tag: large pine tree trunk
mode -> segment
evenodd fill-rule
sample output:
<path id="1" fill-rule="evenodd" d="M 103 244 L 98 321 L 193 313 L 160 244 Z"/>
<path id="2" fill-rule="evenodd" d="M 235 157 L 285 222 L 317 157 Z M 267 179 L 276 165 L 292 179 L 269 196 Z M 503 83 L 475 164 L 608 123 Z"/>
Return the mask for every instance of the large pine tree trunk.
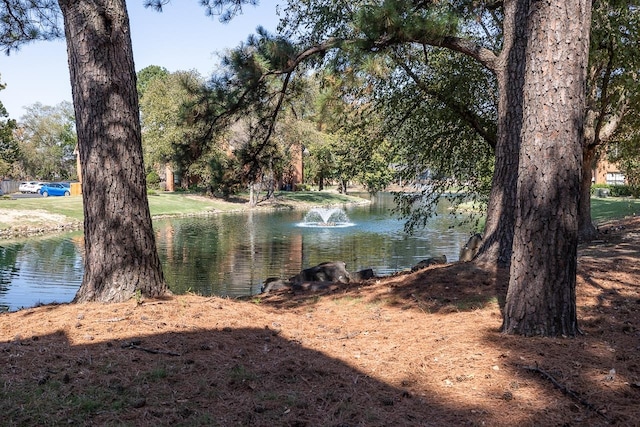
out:
<path id="1" fill-rule="evenodd" d="M 573 336 L 578 332 L 575 293 L 577 260 L 578 224 L 578 205 L 581 175 L 585 87 L 591 2 L 587 0 L 567 0 L 550 2 L 518 1 L 528 11 L 517 15 L 524 18 L 518 24 L 528 29 L 529 38 L 527 43 L 522 137 L 521 141 L 513 254 L 511 263 L 509 287 L 504 312 L 503 332 L 523 335 Z"/>
<path id="2" fill-rule="evenodd" d="M 59 0 L 64 19 L 81 164 L 84 211 L 85 257 L 85 270 L 82 284 L 75 298 L 74 302 L 89 301 L 117 302 L 129 299 L 138 292 L 147 296 L 158 296 L 168 292 L 156 248 L 148 204 L 142 155 L 141 134 L 135 76 L 128 17 L 124 0 Z"/>

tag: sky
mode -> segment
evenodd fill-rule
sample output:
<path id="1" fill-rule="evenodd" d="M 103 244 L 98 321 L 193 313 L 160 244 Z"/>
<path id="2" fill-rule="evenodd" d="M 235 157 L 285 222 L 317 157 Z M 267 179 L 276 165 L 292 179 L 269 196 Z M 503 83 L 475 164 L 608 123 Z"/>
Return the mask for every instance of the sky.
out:
<path id="1" fill-rule="evenodd" d="M 236 47 L 260 26 L 274 34 L 278 23 L 277 7 L 283 0 L 260 0 L 258 7 L 243 5 L 243 13 L 226 24 L 220 23 L 217 17 L 207 17 L 198 0 L 174 0 L 163 8 L 162 14 L 143 7 L 143 0 L 126 0 L 130 19 L 135 68 L 136 72 L 150 65 L 158 65 L 172 72 L 180 70 L 197 70 L 204 77 L 210 76 L 219 62 L 217 54 L 227 49 Z M 38 103 L 53 106 L 63 101 L 72 101 L 65 41 L 37 41 L 24 46 L 9 56 L 0 53 L 0 81 L 6 85 L 6 89 L 0 91 L 0 101 L 5 106 L 10 118 L 19 120 L 26 112 L 24 107 Z"/>

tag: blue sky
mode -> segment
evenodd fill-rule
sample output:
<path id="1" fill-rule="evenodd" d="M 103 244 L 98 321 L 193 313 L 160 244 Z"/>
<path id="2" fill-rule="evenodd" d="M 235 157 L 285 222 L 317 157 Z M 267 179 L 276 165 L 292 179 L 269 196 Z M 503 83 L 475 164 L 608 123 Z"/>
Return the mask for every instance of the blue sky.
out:
<path id="1" fill-rule="evenodd" d="M 151 65 L 159 65 L 171 71 L 195 69 L 207 78 L 218 64 L 217 54 L 228 48 L 236 47 L 260 26 L 274 33 L 278 24 L 277 7 L 283 0 L 260 0 L 258 7 L 244 6 L 243 13 L 226 24 L 220 23 L 216 17 L 207 17 L 197 0 L 174 0 L 166 6 L 161 14 L 143 7 L 143 0 L 127 0 L 127 6 L 129 11 L 135 64 L 137 71 Z M 55 105 L 63 101 L 71 101 L 71 92 L 65 42 L 61 41 L 37 42 L 24 46 L 18 51 L 6 56 L 0 53 L 0 81 L 6 84 L 6 89 L 0 92 L 0 100 L 8 111 L 10 118 L 19 119 L 25 112 L 23 107 L 39 102 L 45 105 Z"/>

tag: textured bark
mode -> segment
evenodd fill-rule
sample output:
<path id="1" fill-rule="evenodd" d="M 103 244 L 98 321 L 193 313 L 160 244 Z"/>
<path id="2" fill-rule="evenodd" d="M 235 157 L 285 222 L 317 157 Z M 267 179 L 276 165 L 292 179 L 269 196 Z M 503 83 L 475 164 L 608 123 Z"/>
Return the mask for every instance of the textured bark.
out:
<path id="1" fill-rule="evenodd" d="M 563 2 L 537 2 L 519 1 L 524 13 L 517 15 L 524 19 L 516 24 L 526 27 L 529 35 L 526 48 L 523 121 L 518 178 L 515 231 L 509 285 L 504 312 L 503 332 L 524 335 L 573 336 L 578 332 L 577 324 L 575 290 L 577 262 L 578 222 L 578 206 L 581 175 L 585 87 L 591 3 L 586 0 L 567 0 Z"/>
<path id="2" fill-rule="evenodd" d="M 527 34 L 524 28 L 516 25 L 517 19 L 517 1 L 507 0 L 504 4 L 504 22 L 503 26 L 504 44 L 494 70 L 498 84 L 498 115 L 497 138 L 495 153 L 495 167 L 487 210 L 487 218 L 484 232 L 483 243 L 475 262 L 488 265 L 508 266 L 511 260 L 515 217 L 516 190 L 522 119 L 522 109 L 525 62 L 523 57 Z"/>
<path id="3" fill-rule="evenodd" d="M 167 293 L 157 252 L 148 204 L 142 156 L 141 134 L 135 76 L 128 17 L 124 0 L 59 0 L 64 19 L 80 156 L 84 213 L 85 252 L 84 256 L 85 270 L 82 284 L 75 298 L 74 302 L 89 301 L 117 302 L 129 299 L 138 292 L 147 296 L 157 296 Z"/>

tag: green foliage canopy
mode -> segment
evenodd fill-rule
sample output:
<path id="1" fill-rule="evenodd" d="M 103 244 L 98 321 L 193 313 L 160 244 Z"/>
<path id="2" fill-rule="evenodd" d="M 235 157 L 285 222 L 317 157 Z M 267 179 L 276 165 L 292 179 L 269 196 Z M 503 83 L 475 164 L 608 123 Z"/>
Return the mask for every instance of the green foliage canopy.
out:
<path id="1" fill-rule="evenodd" d="M 38 103 L 26 107 L 26 114 L 20 118 L 18 139 L 22 155 L 20 165 L 22 175 L 35 177 L 43 180 L 66 179 L 72 179 L 76 177 L 75 160 L 74 150 L 77 144 L 77 137 L 75 129 L 75 121 L 73 108 L 70 102 L 63 102 L 55 106 L 48 106 Z"/>
<path id="2" fill-rule="evenodd" d="M 0 177 L 10 174 L 14 163 L 19 159 L 21 155 L 19 147 L 14 135 L 15 130 L 17 127 L 16 121 L 8 117 L 8 113 L 0 100 Z M 0 82 L 0 91 L 4 89 L 6 86 Z"/>
<path id="3" fill-rule="evenodd" d="M 188 187 L 195 176 L 201 177 L 210 175 L 207 164 L 216 155 L 217 149 L 213 135 L 204 127 L 202 122 L 197 120 L 198 110 L 194 104 L 205 81 L 196 71 L 180 71 L 173 73 L 167 73 L 159 67 L 148 67 L 140 72 L 144 87 L 140 103 L 142 122 L 144 155 L 147 169 L 164 167 L 165 163 L 171 163 L 175 170 L 182 178 L 183 186 Z"/>

